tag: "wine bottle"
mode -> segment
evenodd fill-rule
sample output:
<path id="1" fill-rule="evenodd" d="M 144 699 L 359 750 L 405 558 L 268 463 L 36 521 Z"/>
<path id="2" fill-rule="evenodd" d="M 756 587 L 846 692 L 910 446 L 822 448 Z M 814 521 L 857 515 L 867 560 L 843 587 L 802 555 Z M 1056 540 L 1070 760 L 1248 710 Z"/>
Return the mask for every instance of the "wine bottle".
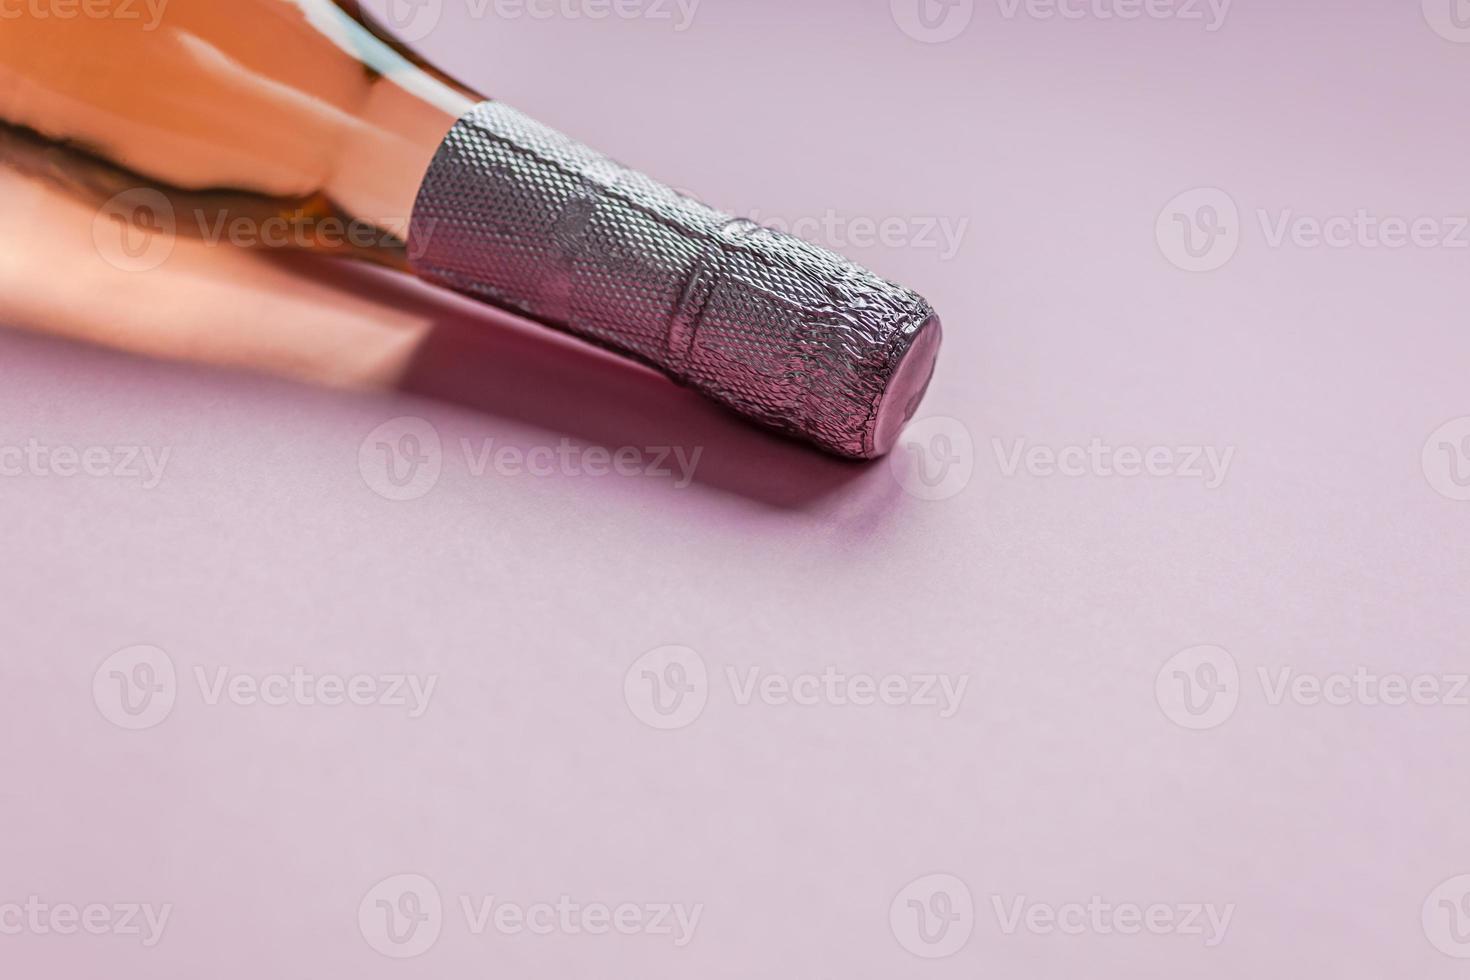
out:
<path id="1" fill-rule="evenodd" d="M 646 363 L 759 422 L 849 458 L 871 458 L 888 452 L 928 386 L 942 334 L 938 319 L 925 300 L 822 248 L 720 212 L 621 165 L 448 77 L 393 40 L 351 0 L 169 0 L 159 6 L 91 0 L 87 15 L 59 18 L 31 5 L 0 24 L 0 160 L 116 213 L 122 235 L 158 231 L 226 240 L 235 245 L 322 250 L 388 265 Z"/>

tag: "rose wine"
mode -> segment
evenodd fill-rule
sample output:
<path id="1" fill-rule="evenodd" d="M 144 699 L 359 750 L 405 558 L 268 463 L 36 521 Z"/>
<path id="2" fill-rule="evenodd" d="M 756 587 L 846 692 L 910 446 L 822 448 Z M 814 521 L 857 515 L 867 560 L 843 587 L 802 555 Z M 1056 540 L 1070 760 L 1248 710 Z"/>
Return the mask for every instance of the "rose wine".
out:
<path id="1" fill-rule="evenodd" d="M 145 186 L 164 192 L 188 220 L 177 223 L 181 235 L 227 227 L 237 218 L 291 220 L 290 245 L 318 246 L 312 227 L 327 222 L 368 221 L 387 232 L 367 256 L 405 267 L 402 242 L 421 176 L 455 120 L 481 99 L 376 36 L 361 20 L 328 0 L 167 0 L 154 21 L 119 17 L 66 18 L 24 16 L 5 21 L 0 33 L 0 116 L 8 159 L 51 176 L 102 202 L 125 190 Z"/>
<path id="2" fill-rule="evenodd" d="M 396 43 L 347 0 L 168 0 L 155 6 L 113 3 L 114 16 L 44 17 L 33 6 L 0 23 L 0 162 L 51 183 L 115 221 L 125 254 L 134 254 L 159 232 L 248 247 L 310 249 L 392 266 L 649 364 L 759 422 L 850 457 L 873 457 L 888 451 L 928 385 L 941 332 L 928 303 L 830 252 L 719 212 L 629 169 L 451 79 Z"/>

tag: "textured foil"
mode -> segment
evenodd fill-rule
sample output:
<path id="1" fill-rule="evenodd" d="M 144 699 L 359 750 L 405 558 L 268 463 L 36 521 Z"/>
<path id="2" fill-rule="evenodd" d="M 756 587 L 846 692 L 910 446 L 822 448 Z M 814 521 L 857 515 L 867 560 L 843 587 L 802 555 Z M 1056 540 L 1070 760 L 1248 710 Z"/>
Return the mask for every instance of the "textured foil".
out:
<path id="1" fill-rule="evenodd" d="M 652 366 L 750 418 L 844 456 L 866 458 L 886 454 L 927 387 L 939 341 L 939 322 L 925 300 L 816 245 L 722 213 L 630 169 L 505 105 L 487 101 L 457 121 L 431 164 L 417 198 L 409 234 L 409 252 L 421 277 L 584 338 Z"/>

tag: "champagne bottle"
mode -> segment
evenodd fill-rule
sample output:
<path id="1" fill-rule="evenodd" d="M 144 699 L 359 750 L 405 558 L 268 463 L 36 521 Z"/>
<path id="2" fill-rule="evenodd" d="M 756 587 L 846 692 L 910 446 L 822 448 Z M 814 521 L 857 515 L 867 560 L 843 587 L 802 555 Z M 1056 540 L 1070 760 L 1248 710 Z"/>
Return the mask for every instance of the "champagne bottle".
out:
<path id="1" fill-rule="evenodd" d="M 940 343 L 940 322 L 925 300 L 819 247 L 725 214 L 621 165 L 452 79 L 391 39 L 351 0 L 172 0 L 153 6 L 134 0 L 90 0 L 83 15 L 61 18 L 31 4 L 0 24 L 0 161 L 55 182 L 117 218 L 120 235 L 200 235 L 246 246 L 324 251 L 391 266 L 646 363 L 758 422 L 840 455 L 866 459 L 886 454 L 925 393 Z"/>

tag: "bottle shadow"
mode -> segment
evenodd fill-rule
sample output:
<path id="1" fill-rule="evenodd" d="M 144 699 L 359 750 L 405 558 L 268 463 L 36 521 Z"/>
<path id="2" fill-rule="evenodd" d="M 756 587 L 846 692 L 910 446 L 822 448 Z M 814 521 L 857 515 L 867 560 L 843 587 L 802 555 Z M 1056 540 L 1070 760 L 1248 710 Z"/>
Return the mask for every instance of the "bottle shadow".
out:
<path id="1" fill-rule="evenodd" d="M 605 449 L 682 447 L 686 461 L 699 451 L 691 482 L 778 509 L 830 515 L 838 507 L 845 525 L 885 521 L 902 490 L 883 465 L 851 463 L 767 432 L 647 369 L 557 333 L 381 267 L 301 252 L 239 249 L 183 237 L 172 243 L 166 262 L 141 274 L 98 248 L 96 209 L 43 181 L 0 167 L 0 230 L 25 237 L 27 245 L 0 264 L 0 323 L 17 329 L 175 361 L 274 375 L 298 383 L 360 389 L 393 389 L 460 406 L 486 417 L 486 438 L 516 427 Z M 27 214 L 55 215 L 37 227 L 28 227 Z M 498 430 L 490 418 L 509 420 Z"/>
<path id="2" fill-rule="evenodd" d="M 844 460 L 763 429 L 650 369 L 524 319 L 396 275 L 343 263 L 325 263 L 312 274 L 358 296 L 407 312 L 431 325 L 408 360 L 396 385 L 398 391 L 455 405 L 613 450 L 631 446 L 645 453 L 671 446 L 700 454 L 692 482 L 784 511 L 816 508 L 853 494 L 888 497 L 900 488 L 886 475 L 884 465 Z"/>

